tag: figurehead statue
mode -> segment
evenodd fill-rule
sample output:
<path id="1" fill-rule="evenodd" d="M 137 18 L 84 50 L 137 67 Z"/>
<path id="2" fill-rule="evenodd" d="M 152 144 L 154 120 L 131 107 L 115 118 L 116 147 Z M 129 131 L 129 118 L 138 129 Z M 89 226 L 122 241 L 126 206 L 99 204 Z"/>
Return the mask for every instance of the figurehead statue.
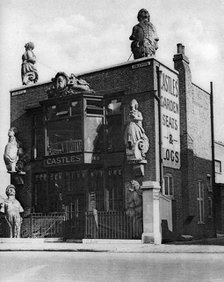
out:
<path id="1" fill-rule="evenodd" d="M 38 75 L 36 67 L 35 69 L 36 58 L 35 54 L 33 52 L 34 46 L 33 42 L 29 42 L 25 44 L 25 51 L 23 55 L 22 56 L 22 63 L 21 70 L 22 84 L 24 85 L 33 84 L 37 82 L 38 78 Z"/>
<path id="2" fill-rule="evenodd" d="M 52 84 L 48 90 L 47 92 L 49 98 L 60 96 L 67 96 L 75 94 L 77 94 L 77 92 L 86 92 L 93 93 L 94 91 L 90 88 L 89 84 L 85 80 L 78 77 L 73 74 L 69 77 L 66 73 L 62 72 L 58 72 L 54 78 L 52 78 Z"/>
<path id="3" fill-rule="evenodd" d="M 143 118 L 142 114 L 138 109 L 138 102 L 134 99 L 130 102 L 129 121 L 127 125 L 125 130 L 124 139 L 126 147 L 126 153 L 128 162 L 129 161 L 134 161 L 134 162 L 138 161 L 140 162 L 145 159 L 146 154 L 149 148 L 149 143 L 148 138 L 145 133 L 145 131 L 142 125 Z"/>
<path id="4" fill-rule="evenodd" d="M 128 38 L 132 41 L 131 45 L 131 49 L 135 59 L 152 56 L 155 55 L 156 51 L 158 48 L 158 43 L 159 39 L 157 35 L 156 30 L 154 26 L 150 21 L 150 16 L 149 12 L 145 9 L 141 9 L 138 13 L 137 20 L 138 18 L 139 23 L 133 27 L 132 33 L 130 37 Z"/>
<path id="5" fill-rule="evenodd" d="M 134 237 L 138 238 L 141 236 L 143 228 L 142 227 L 143 216 L 142 195 L 142 190 L 140 189 L 140 185 L 138 181 L 134 179 L 126 183 L 127 199 L 126 214 L 131 220 L 131 224 L 133 235 Z"/>
<path id="6" fill-rule="evenodd" d="M 18 238 L 20 237 L 20 233 L 22 221 L 22 218 L 20 214 L 24 212 L 24 210 L 21 205 L 19 201 L 15 198 L 16 190 L 15 186 L 13 185 L 8 185 L 6 189 L 6 194 L 8 198 L 5 200 L 1 206 L 1 210 L 5 215 L 6 220 L 9 226 L 10 232 L 10 238 Z"/>
<path id="7" fill-rule="evenodd" d="M 15 173 L 19 172 L 20 173 L 25 173 L 21 170 L 23 170 L 23 157 L 24 153 L 22 148 L 16 137 L 16 135 L 18 132 L 17 128 L 15 127 L 11 127 L 8 132 L 8 137 L 9 137 L 7 145 L 5 146 L 4 157 L 4 161 L 8 172 L 11 173 Z"/>

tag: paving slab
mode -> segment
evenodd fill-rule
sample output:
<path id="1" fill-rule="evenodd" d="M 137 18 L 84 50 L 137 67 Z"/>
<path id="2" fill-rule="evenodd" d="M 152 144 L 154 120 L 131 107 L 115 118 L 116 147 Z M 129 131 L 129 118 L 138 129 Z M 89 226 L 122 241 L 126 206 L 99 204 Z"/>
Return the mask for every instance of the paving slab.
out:
<path id="1" fill-rule="evenodd" d="M 216 245 L 201 245 L 191 244 L 193 245 L 185 244 L 163 244 L 159 245 L 149 244 L 142 244 L 140 240 L 135 242 L 127 242 L 121 240 L 115 241 L 112 240 L 88 241 L 84 243 L 60 242 L 51 240 L 50 242 L 45 239 L 31 239 L 22 239 L 13 241 L 8 239 L 6 241 L 2 240 L 0 244 L 0 251 L 47 251 L 78 252 L 105 252 L 128 253 L 224 253 L 224 246 Z"/>

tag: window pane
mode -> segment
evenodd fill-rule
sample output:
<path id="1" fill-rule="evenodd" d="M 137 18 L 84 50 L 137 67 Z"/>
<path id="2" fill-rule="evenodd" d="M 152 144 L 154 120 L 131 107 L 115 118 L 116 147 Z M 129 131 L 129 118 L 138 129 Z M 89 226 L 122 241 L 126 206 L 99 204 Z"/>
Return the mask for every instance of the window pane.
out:
<path id="1" fill-rule="evenodd" d="M 71 104 L 71 114 L 72 116 L 78 114 L 82 113 L 81 112 L 81 102 L 79 101 L 73 101 Z"/>
<path id="2" fill-rule="evenodd" d="M 168 177 L 165 177 L 164 180 L 165 191 L 165 195 L 169 195 L 169 191 L 168 193 L 169 187 L 169 181 Z"/>
<path id="3" fill-rule="evenodd" d="M 217 173 L 221 173 L 222 172 L 221 165 L 221 161 L 215 160 L 215 172 Z"/>
<path id="4" fill-rule="evenodd" d="M 47 147 L 48 145 L 48 152 L 47 152 L 49 155 L 66 153 L 77 152 L 81 151 L 81 141 L 80 141 L 82 137 L 81 130 L 81 119 L 71 119 L 69 120 L 60 120 L 52 122 L 49 122 L 47 128 L 48 142 Z"/>
<path id="5" fill-rule="evenodd" d="M 89 114 L 99 115 L 103 115 L 103 101 L 101 100 L 87 100 L 86 113 Z"/>
<path id="6" fill-rule="evenodd" d="M 169 195 L 173 195 L 173 178 L 171 175 L 169 178 Z"/>

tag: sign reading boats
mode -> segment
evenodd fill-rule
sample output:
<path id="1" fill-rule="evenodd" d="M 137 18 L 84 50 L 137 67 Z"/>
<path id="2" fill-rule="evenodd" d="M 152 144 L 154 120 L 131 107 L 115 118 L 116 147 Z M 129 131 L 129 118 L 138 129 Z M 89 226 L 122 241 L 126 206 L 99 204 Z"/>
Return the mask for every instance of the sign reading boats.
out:
<path id="1" fill-rule="evenodd" d="M 163 165 L 167 167 L 178 169 L 180 168 L 180 124 L 179 101 L 179 87 L 178 78 L 177 74 L 161 66 L 161 72 L 162 70 L 161 77 L 161 111 L 162 133 L 162 139 L 163 147 L 162 145 L 163 157 Z"/>

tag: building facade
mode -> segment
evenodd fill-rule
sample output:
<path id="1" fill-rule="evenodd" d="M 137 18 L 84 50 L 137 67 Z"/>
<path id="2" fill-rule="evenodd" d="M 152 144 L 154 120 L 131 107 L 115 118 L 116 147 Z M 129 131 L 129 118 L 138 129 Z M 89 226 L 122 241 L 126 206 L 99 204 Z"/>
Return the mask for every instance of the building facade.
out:
<path id="1" fill-rule="evenodd" d="M 224 144 L 221 142 L 215 142 L 214 146 L 215 146 L 215 197 L 215 206 L 216 226 L 217 232 L 219 232 L 223 233 L 224 229 L 224 178 L 224 174 L 223 170 L 224 160 Z"/>
<path id="2" fill-rule="evenodd" d="M 161 183 L 161 195 L 170 203 L 172 218 L 168 220 L 168 230 L 174 239 L 185 234 L 198 238 L 215 236 L 215 229 L 213 209 L 212 164 L 212 130 L 210 94 L 193 84 L 188 59 L 184 53 L 184 47 L 179 43 L 177 53 L 174 57 L 174 69 L 169 68 L 154 58 L 142 58 L 114 66 L 81 74 L 80 78 L 88 82 L 93 91 L 80 90 L 63 92 L 59 86 L 53 84 L 57 82 L 57 75 L 52 82 L 23 87 L 11 91 L 11 124 L 19 130 L 18 139 L 21 143 L 27 158 L 23 180 L 19 181 L 15 175 L 11 180 L 18 188 L 19 200 L 28 212 L 46 213 L 64 212 L 76 221 L 76 225 L 70 233 L 73 238 L 95 237 L 94 232 L 86 233 L 85 229 L 89 219 L 86 215 L 91 214 L 98 229 L 100 225 L 111 230 L 105 218 L 111 218 L 112 225 L 121 226 L 121 215 L 135 214 L 136 218 L 131 222 L 135 230 L 127 238 L 140 238 L 142 230 L 142 222 L 141 193 L 131 194 L 130 183 L 134 180 L 141 185 L 145 181 L 156 181 Z M 139 110 L 143 116 L 142 127 L 148 139 L 149 147 L 143 162 L 135 164 L 128 159 L 124 133 L 129 121 L 130 105 L 133 99 L 137 101 Z M 122 230 L 116 237 L 125 238 Z M 104 221 L 100 223 L 100 214 L 104 214 Z M 166 218 L 165 213 L 161 220 Z"/>

